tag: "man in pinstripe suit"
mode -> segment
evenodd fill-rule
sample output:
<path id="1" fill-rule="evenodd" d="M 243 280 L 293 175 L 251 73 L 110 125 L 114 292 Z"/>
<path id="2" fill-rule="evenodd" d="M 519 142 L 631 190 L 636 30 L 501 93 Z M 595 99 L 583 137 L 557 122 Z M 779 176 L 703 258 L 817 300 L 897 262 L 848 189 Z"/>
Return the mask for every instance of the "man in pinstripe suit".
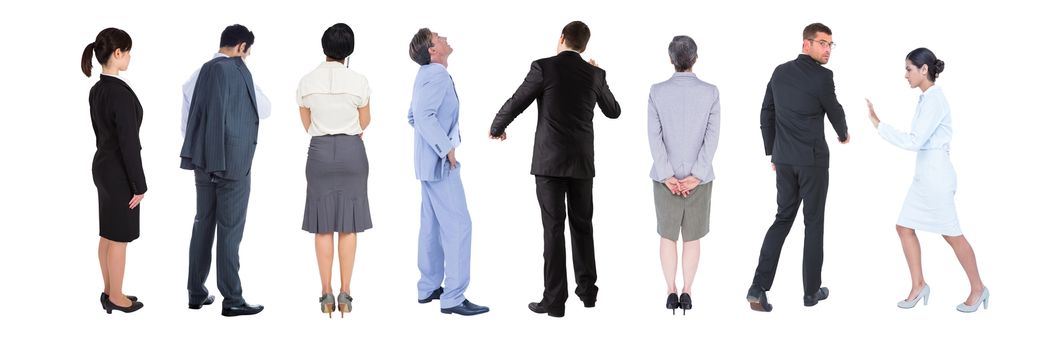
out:
<path id="1" fill-rule="evenodd" d="M 215 301 L 205 286 L 211 263 L 211 250 L 217 234 L 216 265 L 219 291 L 223 296 L 222 316 L 252 315 L 262 311 L 263 306 L 247 304 L 243 298 L 239 276 L 239 245 L 243 235 L 250 189 L 250 172 L 258 134 L 259 113 L 257 108 L 255 88 L 251 74 L 244 62 L 254 41 L 254 34 L 242 25 L 232 25 L 225 29 L 221 38 L 221 53 L 229 57 L 217 57 L 201 66 L 190 103 L 183 146 L 181 152 L 181 168 L 194 171 L 197 196 L 197 211 L 194 222 L 189 253 L 188 291 L 190 309 L 198 309 Z"/>

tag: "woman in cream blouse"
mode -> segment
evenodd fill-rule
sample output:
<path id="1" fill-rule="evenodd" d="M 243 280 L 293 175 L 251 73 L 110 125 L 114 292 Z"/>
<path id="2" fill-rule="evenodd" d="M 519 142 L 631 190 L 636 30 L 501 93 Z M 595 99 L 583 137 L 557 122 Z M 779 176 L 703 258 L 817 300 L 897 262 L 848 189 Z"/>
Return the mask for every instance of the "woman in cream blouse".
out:
<path id="1" fill-rule="evenodd" d="M 954 196 L 956 188 L 956 175 L 949 156 L 949 144 L 952 136 L 951 115 L 947 101 L 940 87 L 933 84 L 944 69 L 944 62 L 936 58 L 933 52 L 925 48 L 919 48 L 909 53 L 906 58 L 906 78 L 912 88 L 920 88 L 922 92 L 912 122 L 910 131 L 901 131 L 880 120 L 874 111 L 872 104 L 868 102 L 870 119 L 882 138 L 894 145 L 907 150 L 917 152 L 915 176 L 898 219 L 896 228 L 900 238 L 912 279 L 912 288 L 907 298 L 897 303 L 900 308 L 912 308 L 921 300 L 926 304 L 931 290 L 922 277 L 920 247 L 915 230 L 940 233 L 953 249 L 971 284 L 971 290 L 965 301 L 957 306 L 957 310 L 963 312 L 975 312 L 980 304 L 987 307 L 989 292 L 982 282 L 978 272 L 975 254 L 970 244 L 962 234 L 954 204 Z"/>
<path id="2" fill-rule="evenodd" d="M 321 310 L 330 316 L 337 307 L 341 314 L 351 312 L 350 280 L 355 257 L 357 233 L 372 227 L 367 192 L 368 162 L 361 135 L 370 122 L 369 100 L 371 92 L 366 77 L 347 68 L 347 57 L 354 51 L 354 33 L 347 24 L 338 23 L 325 30 L 321 41 L 326 60 L 300 80 L 297 97 L 304 129 L 312 136 L 306 165 L 307 193 L 302 230 L 315 234 L 315 246 L 322 287 Z M 333 234 L 338 231 L 338 253 L 340 265 L 340 292 L 337 297 L 333 295 L 331 280 L 333 257 Z"/>

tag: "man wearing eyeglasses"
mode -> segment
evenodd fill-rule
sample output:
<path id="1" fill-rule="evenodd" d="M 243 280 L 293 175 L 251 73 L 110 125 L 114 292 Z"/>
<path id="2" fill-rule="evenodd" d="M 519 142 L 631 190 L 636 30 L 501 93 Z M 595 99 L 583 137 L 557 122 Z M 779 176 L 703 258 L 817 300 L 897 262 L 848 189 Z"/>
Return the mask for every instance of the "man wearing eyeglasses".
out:
<path id="1" fill-rule="evenodd" d="M 828 297 L 829 289 L 821 286 L 821 273 L 823 257 L 824 211 L 828 185 L 829 149 L 825 139 L 823 117 L 827 116 L 842 144 L 849 143 L 849 138 L 844 111 L 836 97 L 832 71 L 822 66 L 828 63 L 834 45 L 831 29 L 820 23 L 814 23 L 804 27 L 802 52 L 795 60 L 782 64 L 775 69 L 767 86 L 760 117 L 760 125 L 767 155 L 771 155 L 771 167 L 776 172 L 777 200 L 778 209 L 773 223 L 766 233 L 752 283 L 746 295 L 752 310 L 768 312 L 773 308 L 767 301 L 766 292 L 771 289 L 781 250 L 802 201 L 805 228 L 803 268 L 804 305 L 809 307 Z"/>

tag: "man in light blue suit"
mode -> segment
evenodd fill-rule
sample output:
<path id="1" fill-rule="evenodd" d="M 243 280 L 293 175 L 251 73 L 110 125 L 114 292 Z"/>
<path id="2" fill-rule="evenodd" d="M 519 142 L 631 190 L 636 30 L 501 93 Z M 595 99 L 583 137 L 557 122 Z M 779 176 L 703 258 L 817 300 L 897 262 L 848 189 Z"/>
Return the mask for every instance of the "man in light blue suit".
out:
<path id="1" fill-rule="evenodd" d="M 421 305 L 440 298 L 441 313 L 470 316 L 488 312 L 490 308 L 471 303 L 464 296 L 470 277 L 471 223 L 460 174 L 460 166 L 455 157 L 455 149 L 460 143 L 458 114 L 459 102 L 452 79 L 446 69 L 448 56 L 453 52 L 446 39 L 423 27 L 413 37 L 409 50 L 410 58 L 421 66 L 416 77 L 408 120 L 415 130 L 414 156 L 416 177 L 421 181 L 422 192 L 421 217 L 417 264 L 422 274 L 417 286 Z"/>

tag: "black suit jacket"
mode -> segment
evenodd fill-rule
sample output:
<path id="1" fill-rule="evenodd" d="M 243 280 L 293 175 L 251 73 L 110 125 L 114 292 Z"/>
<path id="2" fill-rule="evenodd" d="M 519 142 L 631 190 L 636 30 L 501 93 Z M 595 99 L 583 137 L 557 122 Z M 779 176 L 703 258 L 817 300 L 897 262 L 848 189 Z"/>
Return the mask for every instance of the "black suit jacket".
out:
<path id="1" fill-rule="evenodd" d="M 599 105 L 604 115 L 611 119 L 619 117 L 621 110 L 606 82 L 605 71 L 584 61 L 578 53 L 571 51 L 564 51 L 555 56 L 534 61 L 524 81 L 512 97 L 507 100 L 495 117 L 489 134 L 496 136 L 503 134 L 507 126 L 536 99 L 539 112 L 535 137 L 531 171 L 532 175 L 578 178 L 591 178 L 595 177 L 593 120 L 595 104 Z"/>
<path id="2" fill-rule="evenodd" d="M 823 119 L 826 114 L 841 142 L 847 138 L 848 133 L 844 111 L 836 97 L 832 71 L 824 67 L 808 55 L 801 54 L 795 60 L 779 65 L 775 70 L 767 86 L 761 114 L 760 124 L 767 155 L 772 155 L 772 163 L 802 166 L 829 167 L 829 149 L 825 139 Z"/>
<path id="3" fill-rule="evenodd" d="M 103 75 L 90 91 L 89 96 L 90 113 L 95 134 L 97 150 L 93 160 L 92 167 L 97 176 L 126 179 L 132 194 L 144 194 L 147 189 L 141 157 L 141 149 L 139 131 L 143 116 L 143 109 L 136 95 L 124 81 L 118 78 Z"/>
<path id="4" fill-rule="evenodd" d="M 250 172 L 257 141 L 259 120 L 255 99 L 255 90 L 251 73 L 240 57 L 218 57 L 202 65 L 190 105 L 187 126 L 181 154 L 181 168 L 198 170 L 228 178 L 237 178 L 247 176 Z"/>

